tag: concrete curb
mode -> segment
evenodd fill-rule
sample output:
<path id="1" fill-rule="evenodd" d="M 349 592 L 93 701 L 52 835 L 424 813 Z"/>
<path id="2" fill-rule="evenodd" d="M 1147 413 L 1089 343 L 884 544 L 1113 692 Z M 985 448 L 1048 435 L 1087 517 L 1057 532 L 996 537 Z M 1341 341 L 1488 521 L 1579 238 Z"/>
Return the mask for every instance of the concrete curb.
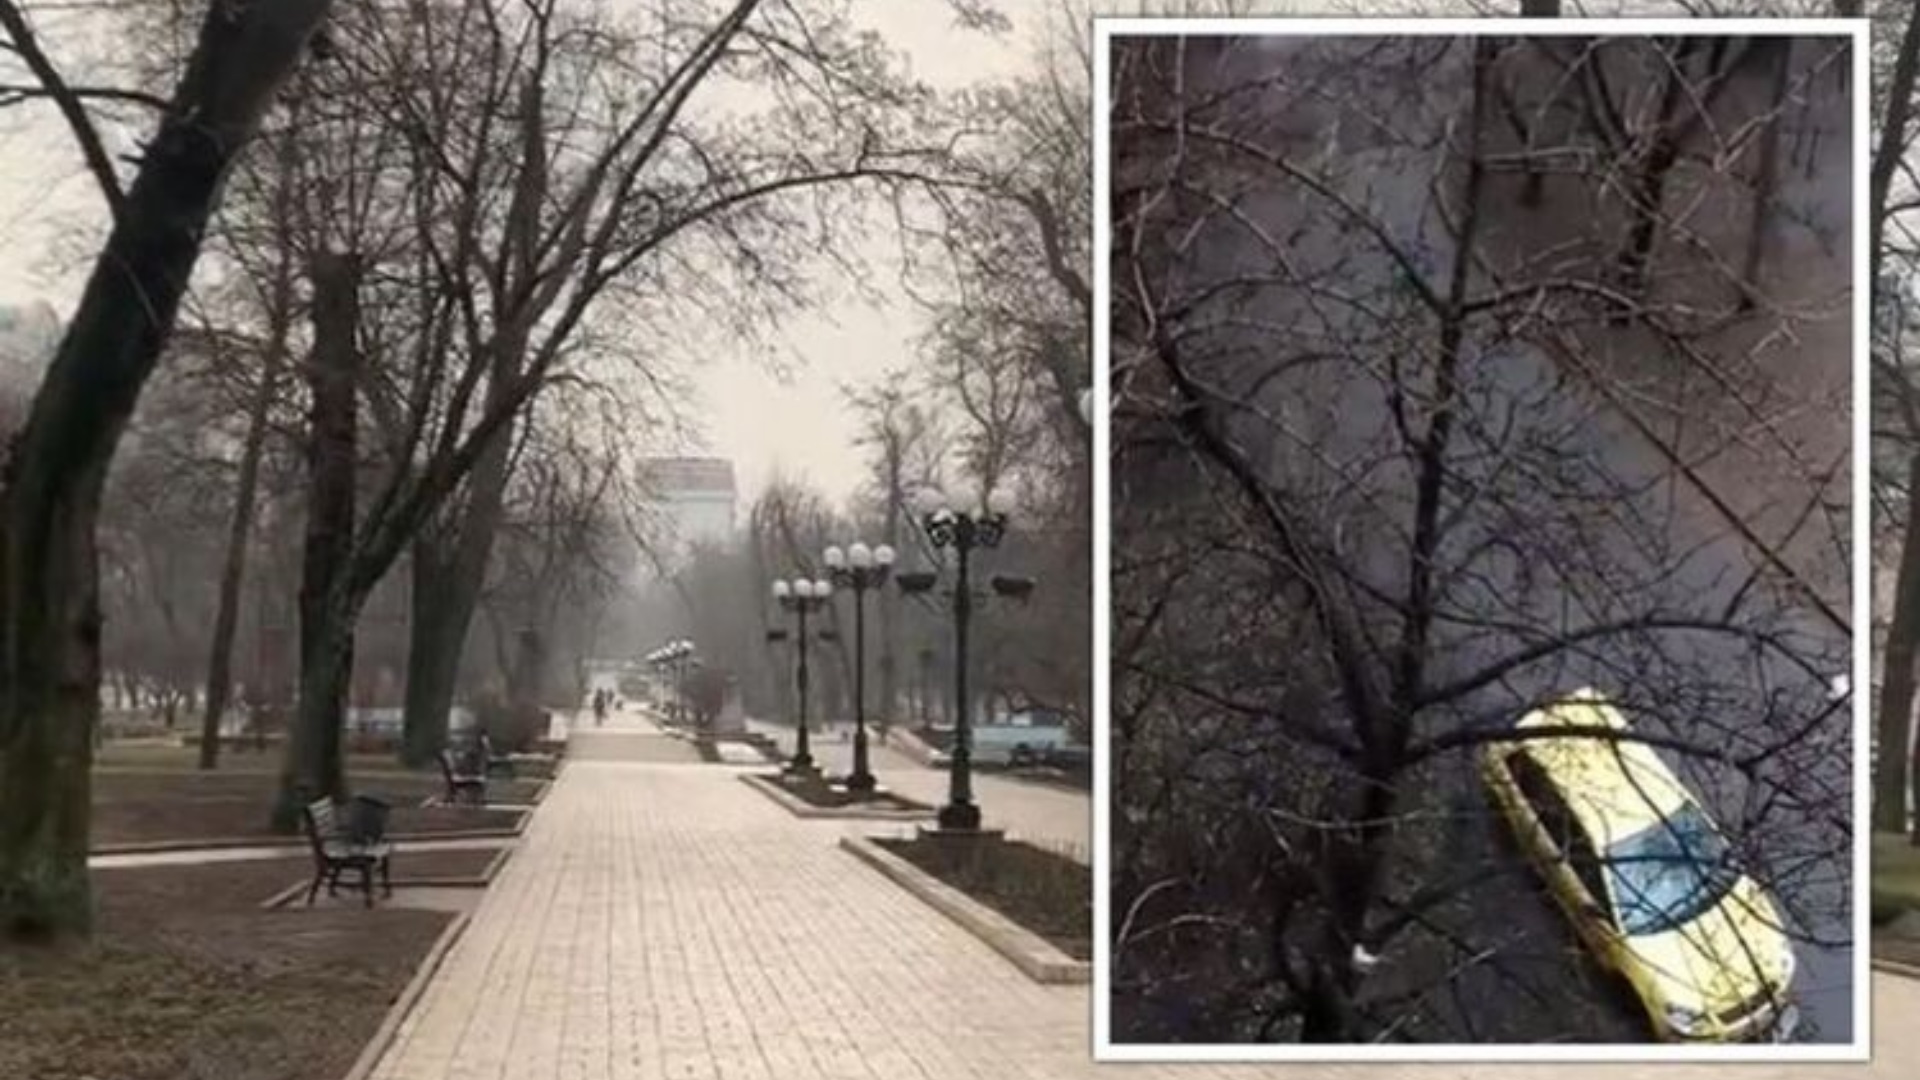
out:
<path id="1" fill-rule="evenodd" d="M 470 923 L 471 915 L 460 912 L 442 932 L 414 974 L 342 1080 L 368 1080 L 382 1056 L 393 1043 L 401 1027 L 424 993 L 430 981 Z"/>
<path id="2" fill-rule="evenodd" d="M 903 727 L 897 727 L 889 731 L 886 742 L 888 747 L 903 752 L 923 765 L 934 767 L 932 759 L 935 749 L 908 729 Z"/>
<path id="3" fill-rule="evenodd" d="M 1044 939 L 863 837 L 843 836 L 840 846 L 871 866 L 993 948 L 1035 982 L 1054 985 L 1085 984 L 1091 981 L 1091 963 L 1074 959 Z"/>
<path id="4" fill-rule="evenodd" d="M 303 880 L 292 883 L 285 888 L 273 894 L 258 905 L 261 910 L 272 910 L 284 907 L 296 897 L 302 895 L 311 884 L 310 880 Z"/>
<path id="5" fill-rule="evenodd" d="M 287 839 L 271 836 L 245 837 L 188 838 L 169 840 L 119 843 L 90 848 L 88 856 L 153 854 L 204 850 L 213 851 L 241 848 L 280 849 L 296 854 L 308 851 L 310 845 L 303 839 Z M 402 832 L 390 834 L 389 839 L 396 841 L 421 842 L 452 840 L 514 838 L 524 832 L 533 813 L 533 809 L 520 809 L 517 824 L 510 826 L 427 832 Z M 536 808 L 545 795 L 544 788 L 539 797 L 528 806 Z"/>
<path id="6" fill-rule="evenodd" d="M 88 856 L 151 854 L 203 850 L 224 850 L 237 848 L 284 849 L 293 853 L 308 851 L 308 845 L 304 839 L 289 840 L 273 836 L 198 838 L 170 840 L 112 843 L 90 848 Z"/>
<path id="7" fill-rule="evenodd" d="M 1920 980 L 1920 965 L 1910 964 L 1902 961 L 1873 957 L 1870 962 L 1873 970 L 1892 975 L 1909 979 Z"/>
<path id="8" fill-rule="evenodd" d="M 690 740 L 700 752 L 702 763 L 741 768 L 756 768 L 768 765 L 778 765 L 784 762 L 776 750 L 770 749 L 761 742 L 746 737 L 728 737 L 724 738 L 703 737 Z M 740 761 L 727 761 L 718 754 L 717 745 L 722 742 L 748 746 L 759 755 L 759 760 L 754 762 Z"/>
<path id="9" fill-rule="evenodd" d="M 763 794 L 797 817 L 812 819 L 866 820 L 881 821 L 922 821 L 936 816 L 936 809 L 896 810 L 855 806 L 832 808 L 814 806 L 782 789 L 778 783 L 757 772 L 741 772 L 737 778 Z"/>
<path id="10" fill-rule="evenodd" d="M 485 888 L 491 885 L 515 850 L 515 845 L 502 845 L 477 876 L 408 876 L 403 873 L 392 880 L 393 887 L 397 890 L 403 888 Z M 288 906 L 311 886 L 311 878 L 297 881 L 262 901 L 259 906 L 262 910 L 272 910 Z"/>

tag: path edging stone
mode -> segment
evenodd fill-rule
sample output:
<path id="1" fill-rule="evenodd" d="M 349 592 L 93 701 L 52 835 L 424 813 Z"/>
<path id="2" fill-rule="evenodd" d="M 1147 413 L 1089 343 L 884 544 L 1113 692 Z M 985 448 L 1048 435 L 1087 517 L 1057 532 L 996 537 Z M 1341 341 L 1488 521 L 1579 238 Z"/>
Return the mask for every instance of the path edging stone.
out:
<path id="1" fill-rule="evenodd" d="M 835 808 L 815 806 L 782 789 L 778 783 L 757 772 L 737 773 L 738 779 L 759 791 L 797 817 L 812 819 L 866 820 L 879 821 L 920 821 L 932 818 L 938 813 L 934 808 L 907 810 L 882 809 L 855 805 Z"/>
<path id="2" fill-rule="evenodd" d="M 192 838 L 110 844 L 89 849 L 88 857 L 172 853 L 204 850 L 217 851 L 241 848 L 282 849 L 295 854 L 309 850 L 309 843 L 302 839 L 285 839 L 275 836 Z M 452 840 L 493 839 L 514 839 L 524 832 L 533 814 L 532 808 L 516 811 L 519 815 L 515 825 L 439 831 L 393 833 L 389 838 L 397 842 L 434 842 Z M 537 803 L 528 805 L 537 809 Z"/>
<path id="3" fill-rule="evenodd" d="M 446 957 L 470 924 L 472 914 L 462 912 L 444 929 L 376 1030 L 341 1080 L 368 1080 L 387 1050 L 391 1047 L 402 1025 L 415 1007 Z"/>
<path id="4" fill-rule="evenodd" d="M 1045 939 L 881 847 L 866 837 L 842 836 L 840 846 L 868 864 L 993 948 L 1031 979 L 1042 984 L 1085 984 L 1091 982 L 1091 964 L 1067 955 Z"/>
<path id="5" fill-rule="evenodd" d="M 1913 980 L 1920 980 L 1920 965 L 1914 965 L 1902 961 L 1878 957 L 1872 957 L 1870 962 L 1873 970 L 1888 974 Z"/>
<path id="6" fill-rule="evenodd" d="M 508 844 L 500 846 L 477 876 L 432 875 L 409 877 L 403 874 L 393 880 L 393 888 L 485 888 L 491 885 L 516 849 L 516 845 Z M 311 886 L 311 878 L 295 882 L 264 900 L 259 906 L 265 911 L 287 906 Z"/>

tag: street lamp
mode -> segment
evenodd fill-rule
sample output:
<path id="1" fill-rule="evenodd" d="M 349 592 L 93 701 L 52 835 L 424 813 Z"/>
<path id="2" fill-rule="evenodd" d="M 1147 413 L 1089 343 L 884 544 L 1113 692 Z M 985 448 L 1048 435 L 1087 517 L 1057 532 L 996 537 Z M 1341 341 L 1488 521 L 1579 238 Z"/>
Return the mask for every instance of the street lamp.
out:
<path id="1" fill-rule="evenodd" d="M 1005 490 L 992 491 L 978 511 L 955 510 L 943 493 L 931 488 L 921 490 L 914 503 L 925 532 L 934 548 L 951 548 L 956 556 L 955 580 L 950 594 L 954 624 L 955 645 L 954 656 L 955 713 L 954 745 L 950 760 L 950 801 L 938 811 L 938 827 L 945 832 L 978 832 L 982 817 L 971 792 L 971 717 L 968 692 L 968 634 L 973 598 L 970 574 L 970 556 L 975 549 L 997 547 L 1005 535 L 1013 501 Z M 997 576 L 991 582 L 994 592 L 1014 598 L 1023 597 L 1033 589 L 1031 580 Z M 932 589 L 937 577 L 932 571 L 897 575 L 903 592 L 918 593 Z"/>
<path id="2" fill-rule="evenodd" d="M 844 551 L 838 546 L 827 547 L 824 556 L 833 584 L 852 589 L 855 603 L 855 665 L 854 670 L 855 726 L 852 768 L 846 782 L 848 792 L 860 796 L 870 795 L 876 787 L 870 768 L 864 706 L 864 609 L 867 590 L 881 588 L 888 578 L 895 556 L 894 550 L 885 544 L 870 549 L 865 543 L 855 542 Z"/>
<path id="3" fill-rule="evenodd" d="M 812 774 L 817 771 L 811 754 L 807 714 L 809 680 L 807 656 L 808 630 L 808 616 L 824 608 L 832 593 L 832 585 L 829 581 L 800 578 L 790 581 L 777 579 L 772 586 L 772 594 L 781 608 L 795 615 L 797 652 L 796 677 L 798 704 L 796 751 L 785 771 L 794 775 Z M 779 640 L 786 635 L 778 629 L 767 632 L 769 640 Z"/>
<path id="4" fill-rule="evenodd" d="M 646 659 L 673 682 L 675 698 L 668 710 L 671 718 L 684 721 L 687 713 L 685 678 L 688 665 L 693 662 L 695 648 L 692 642 L 686 639 L 676 639 L 649 653 Z"/>

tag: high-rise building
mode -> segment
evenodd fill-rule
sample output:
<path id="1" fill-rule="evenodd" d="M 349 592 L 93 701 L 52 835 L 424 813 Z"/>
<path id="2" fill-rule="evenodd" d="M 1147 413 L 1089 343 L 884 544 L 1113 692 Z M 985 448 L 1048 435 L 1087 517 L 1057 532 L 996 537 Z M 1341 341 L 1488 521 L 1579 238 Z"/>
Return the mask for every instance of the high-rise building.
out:
<path id="1" fill-rule="evenodd" d="M 723 542 L 733 536 L 737 495 L 733 464 L 725 458 L 650 458 L 641 463 L 643 481 L 656 511 L 656 518 L 669 548 L 683 552 L 696 545 Z"/>

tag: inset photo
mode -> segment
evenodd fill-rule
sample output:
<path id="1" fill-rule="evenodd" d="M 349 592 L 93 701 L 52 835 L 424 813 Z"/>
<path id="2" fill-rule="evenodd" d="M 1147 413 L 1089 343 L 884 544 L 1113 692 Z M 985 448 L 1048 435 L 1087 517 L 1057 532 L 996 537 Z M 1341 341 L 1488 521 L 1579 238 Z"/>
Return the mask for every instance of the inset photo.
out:
<path id="1" fill-rule="evenodd" d="M 1864 453 L 1852 432 L 1865 403 L 1866 250 L 1857 215 L 1865 204 L 1868 88 L 1865 24 L 1828 20 L 1576 21 L 1100 20 L 1096 32 L 1096 174 L 1109 452 L 1101 462 L 1107 526 L 1104 712 L 1097 807 L 1096 1054 L 1103 1059 L 1862 1059 L 1866 1058 L 1864 651 Z"/>

